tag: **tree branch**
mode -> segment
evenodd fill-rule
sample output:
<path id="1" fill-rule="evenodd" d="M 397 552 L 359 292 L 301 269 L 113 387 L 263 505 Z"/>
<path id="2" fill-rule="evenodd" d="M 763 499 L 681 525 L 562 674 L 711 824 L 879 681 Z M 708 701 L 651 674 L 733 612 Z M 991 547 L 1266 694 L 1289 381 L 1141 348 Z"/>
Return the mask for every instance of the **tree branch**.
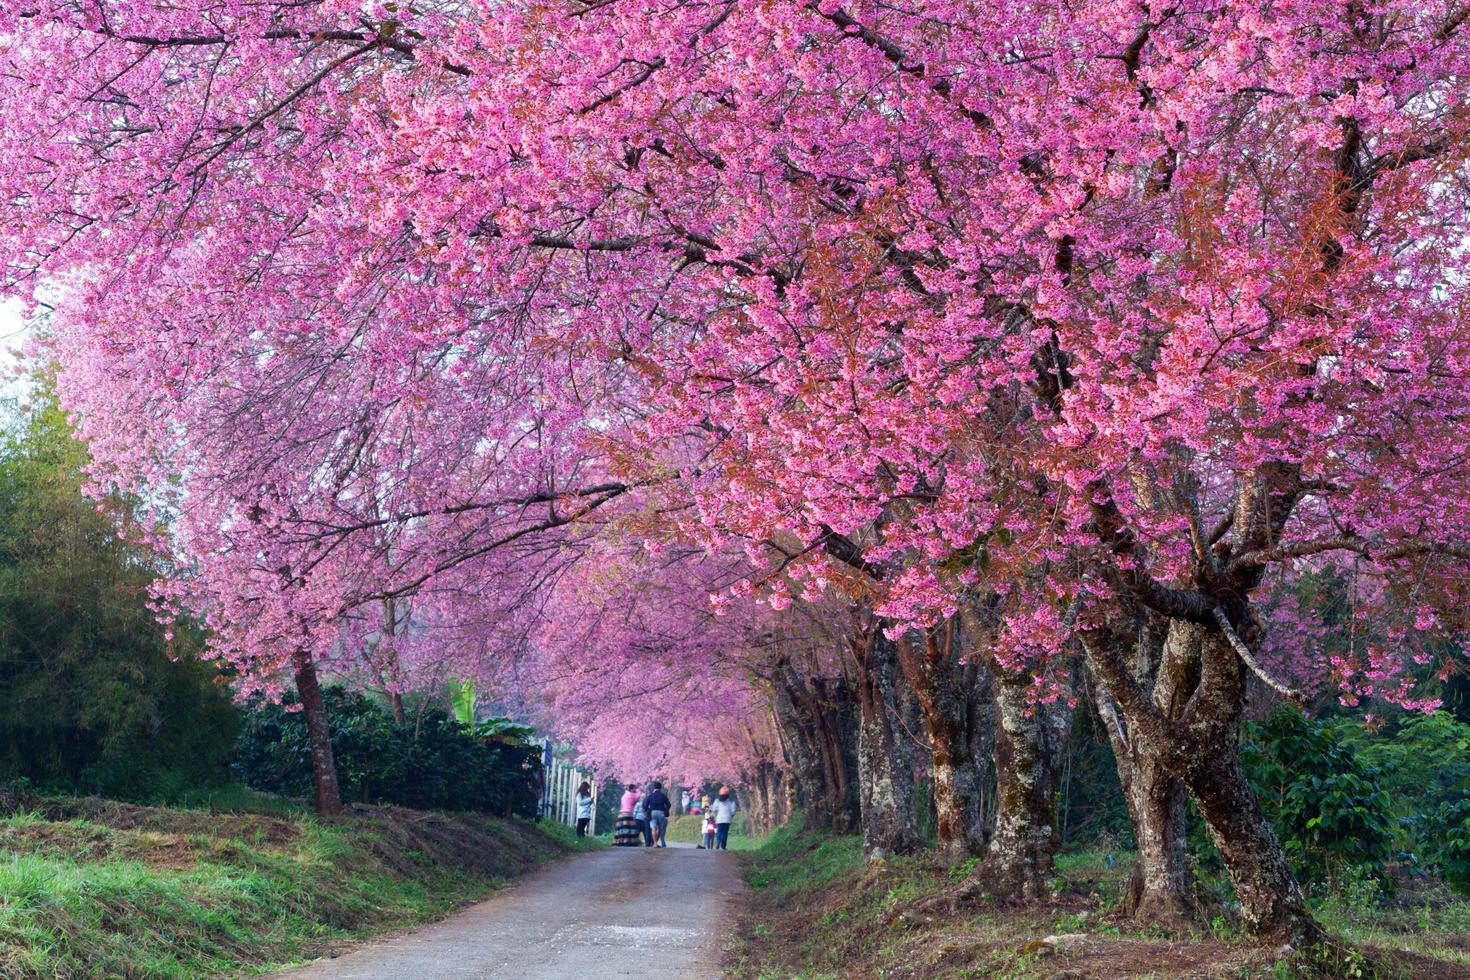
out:
<path id="1" fill-rule="evenodd" d="M 330 62 L 267 110 L 233 133 L 208 154 L 203 160 L 189 171 L 189 176 L 196 176 L 233 145 L 246 135 L 260 128 L 267 121 L 317 85 L 335 70 L 350 61 L 380 46 L 379 41 L 375 40 L 347 52 Z"/>
<path id="2" fill-rule="evenodd" d="M 831 13 L 824 12 L 818 2 L 808 2 L 807 9 L 840 28 L 844 37 L 854 38 L 877 50 L 903 73 L 927 83 L 930 90 L 952 105 L 962 116 L 984 129 L 992 129 L 995 125 L 988 115 L 963 105 L 954 94 L 950 80 L 943 78 L 931 79 L 925 66 L 912 60 L 907 52 L 893 41 L 869 29 L 839 7 Z"/>
<path id="3" fill-rule="evenodd" d="M 1270 688 L 1297 705 L 1304 707 L 1310 700 L 1308 696 L 1274 679 L 1268 674 L 1236 632 L 1225 612 L 1216 606 L 1213 610 L 1213 617 L 1232 648 L 1247 667 Z"/>

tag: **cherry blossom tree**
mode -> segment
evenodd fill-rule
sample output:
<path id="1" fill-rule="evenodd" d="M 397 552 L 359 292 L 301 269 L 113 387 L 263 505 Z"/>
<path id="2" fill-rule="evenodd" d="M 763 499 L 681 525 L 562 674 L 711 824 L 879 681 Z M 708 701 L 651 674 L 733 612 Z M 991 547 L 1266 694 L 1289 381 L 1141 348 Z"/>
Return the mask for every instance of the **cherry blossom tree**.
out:
<path id="1" fill-rule="evenodd" d="M 1234 754 L 1248 675 L 1277 679 L 1258 655 L 1271 580 L 1306 561 L 1343 560 L 1413 619 L 1345 652 L 1286 643 L 1349 698 L 1381 693 L 1412 702 L 1401 664 L 1462 623 L 1466 522 L 1465 245 L 1466 9 L 1448 1 L 1219 0 L 1199 6 L 944 0 L 902 10 L 875 3 L 468 2 L 401 9 L 336 3 L 171 5 L 72 1 L 5 11 L 4 260 L 12 287 L 66 283 L 56 336 L 62 387 L 108 478 L 176 477 L 189 496 L 218 476 L 227 509 L 172 529 L 207 567 L 233 528 L 301 523 L 251 540 L 226 579 L 282 600 L 218 618 L 293 640 L 266 648 L 280 665 L 351 601 L 407 592 L 624 495 L 623 473 L 677 480 L 692 502 L 680 515 L 713 551 L 740 542 L 789 584 L 772 601 L 822 594 L 851 569 L 879 582 L 862 683 L 891 689 L 903 632 L 936 627 L 974 602 L 1021 599 L 990 642 L 994 661 L 1060 688 L 1055 664 L 1081 643 L 1134 751 L 1194 797 L 1227 863 L 1249 928 L 1276 939 L 1309 937 L 1311 920 Z M 1127 661 L 1120 623 L 1158 619 L 1155 677 L 1188 678 L 1167 710 Z M 180 467 L 175 439 L 202 453 L 209 434 L 270 433 L 252 451 Z M 235 406 L 194 430 L 189 405 Z M 869 746 L 885 744 L 872 690 Z"/>

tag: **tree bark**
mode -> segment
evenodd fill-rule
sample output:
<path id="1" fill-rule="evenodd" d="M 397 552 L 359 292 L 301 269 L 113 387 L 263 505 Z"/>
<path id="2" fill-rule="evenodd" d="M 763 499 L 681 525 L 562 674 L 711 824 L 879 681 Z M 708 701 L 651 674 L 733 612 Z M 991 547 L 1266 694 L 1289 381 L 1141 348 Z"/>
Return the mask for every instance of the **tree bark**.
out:
<path id="1" fill-rule="evenodd" d="M 897 692 L 898 658 L 896 645 L 883 634 L 881 626 L 875 625 L 851 644 L 859 667 L 859 771 L 864 859 L 875 862 L 916 850 L 919 844 L 912 760 L 900 737 Z"/>
<path id="2" fill-rule="evenodd" d="M 320 815 L 337 815 L 343 812 L 326 712 L 314 663 L 308 653 L 300 650 L 293 658 L 296 684 L 308 733 L 312 768 L 315 810 Z"/>
<path id="3" fill-rule="evenodd" d="M 853 833 L 861 826 L 860 793 L 858 771 L 858 734 L 856 720 L 856 694 L 845 678 L 826 678 L 814 682 L 813 689 L 818 709 L 816 713 L 821 736 L 822 758 L 828 784 L 832 787 L 832 829 L 837 833 Z"/>
<path id="4" fill-rule="evenodd" d="M 1187 925 L 1196 916 L 1186 842 L 1187 789 L 1157 758 L 1131 739 L 1128 725 L 1110 691 L 1091 669 L 1093 700 L 1109 739 L 1139 853 L 1119 911 L 1133 920 L 1174 929 Z M 1141 687 L 1152 695 L 1153 703 L 1166 718 L 1177 719 L 1199 678 L 1198 658 L 1171 656 L 1168 670 L 1160 671 L 1166 641 L 1139 616 L 1134 636 L 1125 639 L 1132 644 L 1131 671 Z"/>
<path id="5" fill-rule="evenodd" d="M 1245 930 L 1269 941 L 1297 946 L 1318 942 L 1323 936 L 1307 909 L 1304 897 L 1288 866 L 1282 850 L 1245 776 L 1239 758 L 1239 734 L 1246 693 L 1245 668 L 1221 628 L 1176 619 L 1169 623 L 1160 672 L 1188 677 L 1191 665 L 1197 665 L 1198 679 L 1177 719 L 1165 716 L 1149 699 L 1113 652 L 1094 648 L 1092 658 L 1107 685 L 1126 713 L 1132 746 L 1146 765 L 1159 765 L 1183 783 L 1198 806 L 1234 885 Z"/>
<path id="6" fill-rule="evenodd" d="M 1233 882 L 1246 931 L 1273 941 L 1298 945 L 1320 941 L 1322 933 L 1307 909 L 1304 895 L 1290 870 L 1283 851 L 1244 774 L 1239 755 L 1240 726 L 1246 699 L 1246 670 L 1223 632 L 1215 627 L 1171 622 L 1169 649 L 1175 647 L 1174 632 L 1184 633 L 1180 646 L 1198 644 L 1201 670 L 1198 717 L 1207 721 L 1187 727 L 1188 738 L 1175 740 L 1175 758 L 1165 760 L 1190 790 Z M 1167 653 L 1164 669 L 1171 667 Z"/>
<path id="7" fill-rule="evenodd" d="M 382 629 L 374 650 L 369 651 L 368 661 L 386 692 L 395 724 L 401 726 L 406 725 L 406 713 L 402 695 L 397 688 L 402 674 L 393 640 L 398 633 L 399 621 L 397 605 L 393 598 L 385 598 L 382 602 Z"/>
<path id="8" fill-rule="evenodd" d="M 850 834 L 859 827 L 857 781 L 857 756 L 852 692 L 842 679 L 803 680 L 789 665 L 782 665 L 772 691 L 772 705 L 784 753 L 790 766 L 793 802 L 805 810 L 809 826 Z"/>
<path id="9" fill-rule="evenodd" d="M 994 753 L 997 784 L 997 806 L 994 832 L 981 865 L 960 890 L 961 899 L 983 894 L 1003 902 L 1029 904 L 1045 900 L 1051 894 L 1047 881 L 1060 842 L 1055 822 L 1061 758 L 1072 713 L 1064 702 L 1041 706 L 1030 703 L 1030 675 L 996 671 L 992 683 L 996 720 Z"/>
<path id="10" fill-rule="evenodd" d="M 829 828 L 832 796 L 818 757 L 816 723 L 804 709 L 796 692 L 799 681 L 783 663 L 780 675 L 772 684 L 772 710 L 783 755 L 791 769 L 797 804 L 805 809 L 809 825 L 819 828 Z"/>
<path id="11" fill-rule="evenodd" d="M 752 828 L 758 834 L 769 833 L 788 819 L 790 813 L 786 805 L 785 777 L 781 768 L 768 759 L 762 759 L 756 765 L 753 773 L 747 774 L 746 783 L 752 799 L 750 808 Z"/>
<path id="12" fill-rule="evenodd" d="M 985 845 L 983 793 L 994 735 L 993 717 L 989 701 L 989 675 L 976 651 L 963 649 L 956 623 L 951 621 L 939 627 L 908 633 L 899 643 L 900 661 L 905 679 L 916 696 L 930 744 L 937 850 L 941 862 L 952 866 L 983 852 Z"/>
<path id="13" fill-rule="evenodd" d="M 1239 904 L 1244 927 L 1250 933 L 1271 941 L 1300 947 L 1320 940 L 1321 932 L 1307 909 L 1305 899 L 1269 822 L 1265 819 L 1254 791 L 1245 778 L 1238 752 L 1230 748 L 1212 763 L 1198 766 L 1187 780 L 1214 843 L 1230 875 Z"/>

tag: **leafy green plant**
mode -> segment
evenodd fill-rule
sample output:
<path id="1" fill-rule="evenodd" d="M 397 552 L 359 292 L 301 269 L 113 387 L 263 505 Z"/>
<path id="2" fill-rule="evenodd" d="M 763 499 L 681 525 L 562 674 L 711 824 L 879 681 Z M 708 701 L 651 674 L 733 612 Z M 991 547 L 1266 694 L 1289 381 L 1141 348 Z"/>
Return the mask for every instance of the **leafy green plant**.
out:
<path id="1" fill-rule="evenodd" d="M 46 790 L 98 794 L 142 802 L 174 802 L 190 793 L 227 783 L 231 751 L 241 718 L 215 666 L 200 659 L 205 635 L 191 623 L 180 621 L 168 634 L 149 605 L 149 586 L 164 569 L 158 557 L 124 533 L 135 521 L 133 502 L 118 496 L 94 503 L 80 493 L 87 457 L 50 390 L 43 385 L 24 409 L 0 404 L 0 625 L 0 687 L 6 709 L 0 713 L 0 782 L 24 778 Z"/>
<path id="2" fill-rule="evenodd" d="M 1432 830 L 1423 834 L 1424 858 L 1435 866 L 1447 884 L 1462 894 L 1470 895 L 1470 798 L 1442 804 L 1427 821 Z"/>
<path id="3" fill-rule="evenodd" d="M 1390 795 L 1399 824 L 1398 857 L 1406 865 L 1438 873 L 1452 887 L 1470 895 L 1470 727 L 1447 711 L 1429 715 L 1407 714 L 1382 727 L 1370 728 L 1355 719 L 1337 719 L 1332 726 L 1335 736 L 1352 747 L 1359 759 L 1374 767 L 1381 785 Z"/>
<path id="4" fill-rule="evenodd" d="M 1441 711 L 1431 715 L 1405 714 L 1388 725 L 1372 729 L 1356 718 L 1340 718 L 1331 723 L 1333 734 L 1352 748 L 1361 760 L 1378 771 L 1380 782 L 1401 807 L 1428 812 L 1443 803 L 1470 798 L 1470 726 L 1458 720 L 1450 713 Z"/>
<path id="5" fill-rule="evenodd" d="M 1274 823 L 1290 858 L 1306 879 L 1338 878 L 1356 867 L 1377 865 L 1392 854 L 1396 828 L 1391 797 L 1379 782 L 1378 770 L 1368 765 L 1324 723 L 1284 710 L 1251 727 L 1241 755 L 1248 775 L 1260 795 L 1263 808 Z"/>

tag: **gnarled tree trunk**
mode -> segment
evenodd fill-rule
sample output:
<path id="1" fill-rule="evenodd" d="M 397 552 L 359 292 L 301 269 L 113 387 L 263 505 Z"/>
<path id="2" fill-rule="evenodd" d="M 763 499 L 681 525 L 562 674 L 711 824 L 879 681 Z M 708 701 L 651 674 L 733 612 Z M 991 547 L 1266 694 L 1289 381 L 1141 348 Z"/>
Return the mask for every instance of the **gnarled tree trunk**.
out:
<path id="1" fill-rule="evenodd" d="M 1159 676 L 1176 670 L 1187 678 L 1190 664 L 1197 664 L 1198 679 L 1177 719 L 1167 717 L 1153 705 L 1113 651 L 1092 650 L 1092 659 L 1111 692 L 1126 711 L 1132 747 L 1144 765 L 1159 765 L 1182 782 L 1197 804 L 1234 885 L 1245 929 L 1273 942 L 1297 945 L 1318 941 L 1322 934 L 1306 907 L 1304 897 L 1240 764 L 1238 741 L 1246 691 L 1245 668 L 1222 627 L 1176 619 L 1170 621 Z"/>
<path id="2" fill-rule="evenodd" d="M 293 656 L 294 675 L 308 733 L 312 768 L 315 810 L 319 815 L 335 815 L 343 812 L 326 712 L 314 663 L 308 652 L 300 651 Z"/>
<path id="3" fill-rule="evenodd" d="M 1131 739 L 1129 726 L 1110 691 L 1091 669 L 1093 700 L 1109 739 L 1139 852 L 1120 911 L 1134 920 L 1178 929 L 1194 918 L 1195 911 L 1186 840 L 1187 788 L 1153 755 Z M 1143 690 L 1152 694 L 1153 702 L 1165 717 L 1177 719 L 1198 680 L 1199 662 L 1175 651 L 1167 670 L 1161 671 L 1165 640 L 1140 616 L 1133 637 L 1117 629 L 1109 642 L 1130 644 L 1131 658 L 1118 651 L 1120 659 L 1131 660 L 1130 669 Z"/>
<path id="4" fill-rule="evenodd" d="M 1173 750 L 1164 760 L 1190 790 L 1231 878 L 1240 906 L 1243 923 L 1249 932 L 1271 940 L 1297 945 L 1318 940 L 1322 934 L 1306 907 L 1304 896 L 1288 865 L 1282 849 L 1244 774 L 1239 752 L 1240 725 L 1246 698 L 1245 668 L 1222 629 L 1174 621 L 1166 649 L 1176 647 L 1175 632 L 1183 633 L 1178 646 L 1199 645 L 1200 685 L 1195 697 L 1200 721 L 1184 726 L 1185 738 L 1174 740 Z M 1167 653 L 1163 669 L 1171 667 Z M 1195 720 L 1186 713 L 1185 722 Z"/>
<path id="5" fill-rule="evenodd" d="M 852 648 L 858 667 L 859 709 L 859 775 L 864 857 L 869 861 L 882 861 L 895 854 L 909 853 L 917 848 L 919 840 L 912 759 L 899 731 L 900 712 L 896 687 L 899 671 L 896 645 L 875 625 L 853 641 Z"/>
<path id="6" fill-rule="evenodd" d="M 903 673 L 918 702 L 930 747 L 938 856 L 944 864 L 956 864 L 983 852 L 985 845 L 983 794 L 994 737 L 993 715 L 990 704 L 989 675 L 976 652 L 963 649 L 957 624 L 952 620 L 939 627 L 907 633 L 898 643 Z"/>

